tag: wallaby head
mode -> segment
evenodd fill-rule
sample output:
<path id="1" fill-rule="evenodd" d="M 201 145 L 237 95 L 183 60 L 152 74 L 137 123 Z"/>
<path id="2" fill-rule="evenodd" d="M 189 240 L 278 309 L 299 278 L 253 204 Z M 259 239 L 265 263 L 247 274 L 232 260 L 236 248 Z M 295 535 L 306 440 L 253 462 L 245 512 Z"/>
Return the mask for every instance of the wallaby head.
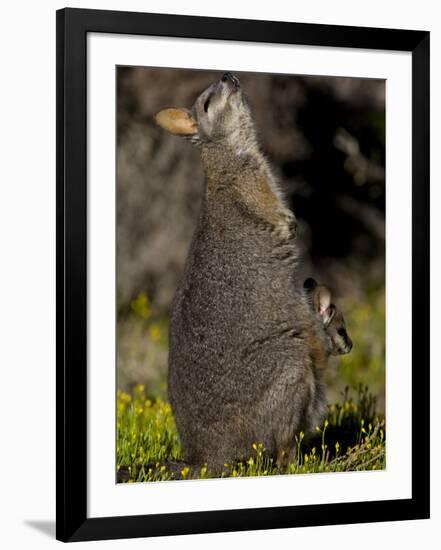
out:
<path id="1" fill-rule="evenodd" d="M 313 278 L 307 278 L 304 283 L 304 287 L 307 292 L 314 311 L 323 324 L 326 335 L 328 339 L 329 349 L 329 353 L 333 355 L 341 355 L 349 353 L 352 348 L 352 342 L 348 334 L 342 313 L 331 303 L 332 299 L 331 291 L 325 285 L 319 285 Z"/>
<path id="2" fill-rule="evenodd" d="M 155 117 L 156 123 L 170 133 L 188 138 L 195 144 L 207 145 L 211 144 L 231 146 L 233 147 L 251 145 L 255 143 L 255 132 L 251 112 L 239 81 L 237 77 L 228 72 L 223 74 L 219 81 L 213 83 L 199 95 L 191 109 L 177 108 L 169 108 L 161 110 Z"/>

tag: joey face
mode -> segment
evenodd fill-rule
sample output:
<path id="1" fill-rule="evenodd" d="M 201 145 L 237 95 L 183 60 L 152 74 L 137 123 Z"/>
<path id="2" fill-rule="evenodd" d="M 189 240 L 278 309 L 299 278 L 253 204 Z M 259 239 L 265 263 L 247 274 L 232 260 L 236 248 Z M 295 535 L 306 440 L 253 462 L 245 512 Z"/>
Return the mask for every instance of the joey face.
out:
<path id="1" fill-rule="evenodd" d="M 164 109 L 156 115 L 155 120 L 163 128 L 176 135 L 180 135 L 189 138 L 192 142 L 202 144 L 229 144 L 233 146 L 254 137 L 254 127 L 250 111 L 239 81 L 232 73 L 225 73 L 218 81 L 212 84 L 199 95 L 191 109 Z"/>
<path id="2" fill-rule="evenodd" d="M 309 278 L 304 281 L 304 286 L 310 299 L 314 311 L 323 324 L 328 344 L 328 350 L 331 355 L 341 355 L 349 353 L 352 348 L 352 342 L 347 332 L 345 322 L 342 313 L 338 311 L 335 305 L 331 303 L 331 292 L 325 285 L 318 285 L 314 279 Z"/>
<path id="3" fill-rule="evenodd" d="M 325 326 L 325 331 L 329 339 L 330 353 L 333 355 L 341 355 L 349 353 L 352 348 L 352 342 L 347 332 L 345 322 L 342 314 L 335 309 L 335 305 L 330 307 L 334 307 L 335 312 L 331 320 L 327 326 Z"/>

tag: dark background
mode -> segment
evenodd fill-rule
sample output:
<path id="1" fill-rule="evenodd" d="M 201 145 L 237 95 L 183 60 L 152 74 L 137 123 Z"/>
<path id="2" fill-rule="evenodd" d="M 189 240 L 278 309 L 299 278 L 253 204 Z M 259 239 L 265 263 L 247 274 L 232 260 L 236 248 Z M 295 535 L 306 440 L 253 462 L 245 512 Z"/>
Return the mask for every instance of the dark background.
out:
<path id="1" fill-rule="evenodd" d="M 379 410 L 384 408 L 385 250 L 385 84 L 383 80 L 310 76 L 299 76 L 235 73 L 240 79 L 252 107 L 261 145 L 273 168 L 299 221 L 298 241 L 302 251 L 301 271 L 305 278 L 310 275 L 331 287 L 337 305 L 343 312 L 355 347 L 349 355 L 332 361 L 327 373 L 328 396 L 337 401 L 345 386 L 367 385 L 377 398 Z M 184 263 L 202 196 L 203 176 L 199 151 L 185 140 L 172 136 L 154 125 L 153 115 L 166 106 L 190 107 L 201 91 L 219 77 L 219 73 L 192 70 L 119 67 L 117 71 L 117 293 L 118 315 L 118 387 L 123 390 L 141 382 L 152 397 L 166 394 L 167 338 L 169 307 Z"/>

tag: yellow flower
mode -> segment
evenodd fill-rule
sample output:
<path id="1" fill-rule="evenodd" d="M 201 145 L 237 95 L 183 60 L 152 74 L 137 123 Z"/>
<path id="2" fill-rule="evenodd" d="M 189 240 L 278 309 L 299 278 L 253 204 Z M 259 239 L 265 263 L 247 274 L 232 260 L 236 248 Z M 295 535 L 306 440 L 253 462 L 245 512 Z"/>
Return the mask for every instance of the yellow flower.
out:
<path id="1" fill-rule="evenodd" d="M 161 330 L 158 324 L 154 323 L 150 326 L 149 331 L 149 335 L 152 340 L 156 342 L 158 342 L 161 338 Z"/>
<path id="2" fill-rule="evenodd" d="M 122 403 L 130 403 L 131 399 L 131 398 L 129 394 L 125 392 L 121 392 L 119 396 L 120 399 Z"/>
<path id="3" fill-rule="evenodd" d="M 189 467 L 185 467 L 181 470 L 181 474 L 184 479 L 186 478 L 190 470 Z"/>
<path id="4" fill-rule="evenodd" d="M 151 314 L 151 310 L 149 298 L 145 292 L 141 292 L 131 303 L 131 308 L 134 313 L 138 315 L 143 319 L 148 319 Z"/>

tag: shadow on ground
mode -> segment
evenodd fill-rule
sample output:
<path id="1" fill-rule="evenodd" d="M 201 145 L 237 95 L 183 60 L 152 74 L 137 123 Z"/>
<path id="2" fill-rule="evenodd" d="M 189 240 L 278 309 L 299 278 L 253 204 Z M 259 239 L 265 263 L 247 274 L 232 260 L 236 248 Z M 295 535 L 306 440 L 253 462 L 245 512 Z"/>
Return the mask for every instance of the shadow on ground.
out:
<path id="1" fill-rule="evenodd" d="M 51 520 L 24 520 L 24 524 L 52 538 L 55 538 L 55 521 Z"/>

